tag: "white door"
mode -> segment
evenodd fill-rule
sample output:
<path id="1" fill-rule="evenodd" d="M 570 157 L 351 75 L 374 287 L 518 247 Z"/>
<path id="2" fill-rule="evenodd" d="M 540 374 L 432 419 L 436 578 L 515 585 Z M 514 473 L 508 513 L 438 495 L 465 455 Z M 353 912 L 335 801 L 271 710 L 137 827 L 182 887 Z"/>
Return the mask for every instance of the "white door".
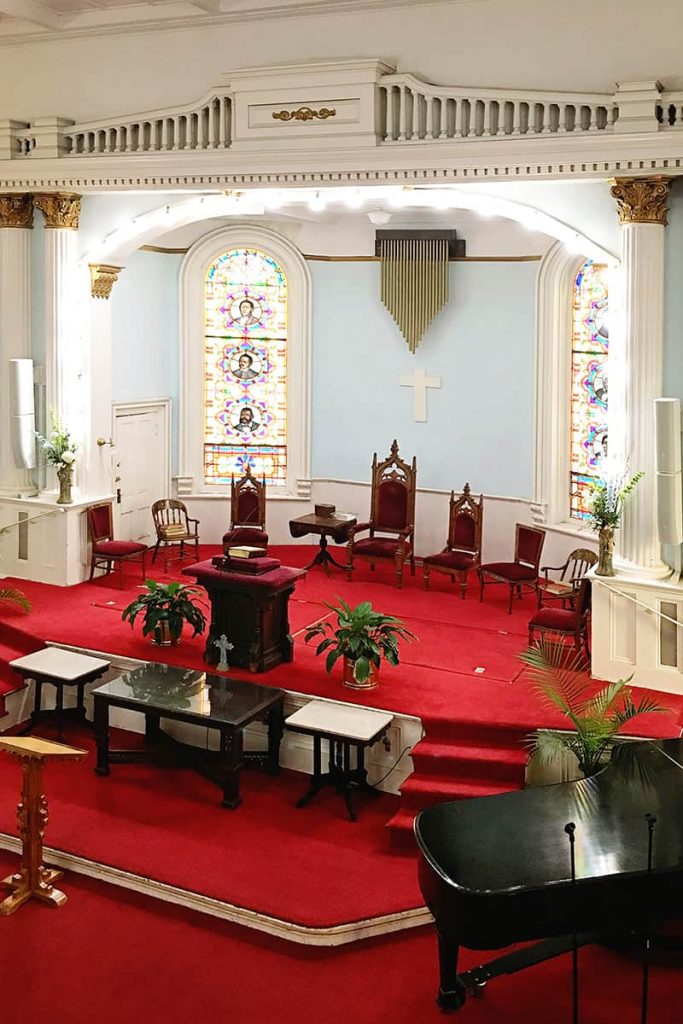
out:
<path id="1" fill-rule="evenodd" d="M 167 403 L 145 405 L 140 403 L 135 405 L 115 405 L 113 429 L 116 502 L 115 506 L 116 518 L 115 528 L 117 539 L 138 541 L 151 544 L 157 541 L 151 514 L 151 506 L 156 500 L 170 496 L 168 416 Z"/>

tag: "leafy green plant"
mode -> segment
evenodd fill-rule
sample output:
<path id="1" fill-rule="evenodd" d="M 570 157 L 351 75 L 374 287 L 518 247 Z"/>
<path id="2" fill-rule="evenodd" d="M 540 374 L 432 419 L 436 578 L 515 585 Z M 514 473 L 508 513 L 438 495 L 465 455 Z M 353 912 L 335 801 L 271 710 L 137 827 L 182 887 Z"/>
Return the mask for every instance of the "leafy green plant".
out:
<path id="1" fill-rule="evenodd" d="M 206 618 L 203 611 L 192 601 L 193 596 L 201 593 L 199 588 L 177 582 L 163 584 L 153 580 L 145 580 L 147 592 L 140 595 L 123 610 L 122 619 L 129 622 L 133 626 L 139 613 L 143 613 L 142 632 L 144 636 L 153 635 L 154 643 L 162 644 L 166 630 L 173 642 L 177 642 L 180 637 L 184 623 L 187 622 L 193 629 L 192 637 L 202 633 L 206 626 Z"/>
<path id="2" fill-rule="evenodd" d="M 353 676 L 358 683 L 365 683 L 369 678 L 372 666 L 378 669 L 383 657 L 390 665 L 397 665 L 399 661 L 398 642 L 402 640 L 409 642 L 417 638 L 405 626 L 402 620 L 373 610 L 370 602 L 363 602 L 354 608 L 338 597 L 339 605 L 325 604 L 338 617 L 336 626 L 328 621 L 321 621 L 306 629 L 305 640 L 306 644 L 316 637 L 325 637 L 316 649 L 316 654 L 326 653 L 325 669 L 330 673 L 338 659 L 343 656 L 353 663 Z"/>
<path id="3" fill-rule="evenodd" d="M 601 480 L 595 487 L 594 495 L 591 502 L 589 521 L 593 529 L 597 531 L 607 527 L 617 528 L 619 526 L 625 500 L 632 492 L 639 481 L 644 476 L 644 472 L 638 472 L 629 479 L 625 473 L 620 474 Z"/>
<path id="4" fill-rule="evenodd" d="M 608 750 L 613 746 L 618 732 L 629 722 L 643 714 L 668 711 L 648 695 L 641 696 L 638 701 L 634 701 L 629 678 L 609 683 L 596 690 L 594 682 L 583 667 L 582 655 L 570 655 L 563 645 L 544 641 L 521 653 L 520 657 L 529 667 L 528 677 L 532 687 L 546 707 L 559 709 L 568 719 L 567 726 L 573 726 L 574 732 L 540 731 L 530 737 L 531 748 L 541 764 L 549 764 L 562 750 L 570 750 L 577 759 L 580 770 L 585 777 L 595 774 Z"/>
<path id="5" fill-rule="evenodd" d="M 57 419 L 55 415 L 51 413 L 51 432 L 46 436 L 36 432 L 36 436 L 48 462 L 58 467 L 72 465 L 76 459 L 78 447 L 71 437 L 69 432 L 63 424 Z"/>
<path id="6" fill-rule="evenodd" d="M 19 590 L 12 588 L 0 588 L 0 604 L 15 605 L 19 607 L 26 613 L 30 611 L 32 606 L 31 603 L 24 593 Z"/>

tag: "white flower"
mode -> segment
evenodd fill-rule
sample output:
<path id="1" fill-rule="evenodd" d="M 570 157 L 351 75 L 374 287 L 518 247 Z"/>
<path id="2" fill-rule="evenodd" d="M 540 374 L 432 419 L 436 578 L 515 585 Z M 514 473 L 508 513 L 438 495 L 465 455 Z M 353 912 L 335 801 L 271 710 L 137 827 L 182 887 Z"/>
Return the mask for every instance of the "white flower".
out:
<path id="1" fill-rule="evenodd" d="M 72 464 L 75 460 L 76 456 L 74 452 L 70 451 L 66 451 L 62 453 L 61 458 L 62 462 L 68 465 Z"/>

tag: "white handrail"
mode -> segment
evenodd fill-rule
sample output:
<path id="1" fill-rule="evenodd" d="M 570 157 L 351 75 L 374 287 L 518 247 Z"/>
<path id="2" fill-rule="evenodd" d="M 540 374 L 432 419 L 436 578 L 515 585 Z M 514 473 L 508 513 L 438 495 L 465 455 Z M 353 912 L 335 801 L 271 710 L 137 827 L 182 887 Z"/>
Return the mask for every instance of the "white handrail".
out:
<path id="1" fill-rule="evenodd" d="M 593 575 L 592 580 L 593 583 L 598 583 L 611 593 L 615 593 L 631 601 L 648 612 L 668 621 L 675 625 L 683 628 L 683 623 L 661 611 L 649 606 L 636 598 L 631 594 L 624 592 L 613 586 L 609 586 L 597 577 Z"/>
<path id="2" fill-rule="evenodd" d="M 36 521 L 46 517 L 54 515 L 58 513 L 63 513 L 67 510 L 64 508 L 55 508 L 35 516 L 5 525 L 4 527 L 0 527 L 0 535 L 13 529 Z"/>

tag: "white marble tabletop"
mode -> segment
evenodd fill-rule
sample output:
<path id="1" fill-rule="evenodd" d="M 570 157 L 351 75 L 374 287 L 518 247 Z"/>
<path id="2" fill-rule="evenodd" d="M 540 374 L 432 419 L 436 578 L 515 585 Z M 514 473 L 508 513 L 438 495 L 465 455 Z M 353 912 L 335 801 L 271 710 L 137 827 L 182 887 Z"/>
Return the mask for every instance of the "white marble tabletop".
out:
<path id="1" fill-rule="evenodd" d="M 48 676 L 67 681 L 74 681 L 84 676 L 94 672 L 106 670 L 110 665 L 110 661 L 77 653 L 57 647 L 47 647 L 41 650 L 14 660 L 9 664 L 14 668 L 29 676 L 33 673 L 43 676 Z"/>
<path id="2" fill-rule="evenodd" d="M 323 700 L 312 700 L 287 718 L 286 726 L 329 734 L 353 740 L 367 742 L 371 740 L 392 722 L 393 718 L 392 714 L 367 709 L 351 705 L 333 703 Z"/>

